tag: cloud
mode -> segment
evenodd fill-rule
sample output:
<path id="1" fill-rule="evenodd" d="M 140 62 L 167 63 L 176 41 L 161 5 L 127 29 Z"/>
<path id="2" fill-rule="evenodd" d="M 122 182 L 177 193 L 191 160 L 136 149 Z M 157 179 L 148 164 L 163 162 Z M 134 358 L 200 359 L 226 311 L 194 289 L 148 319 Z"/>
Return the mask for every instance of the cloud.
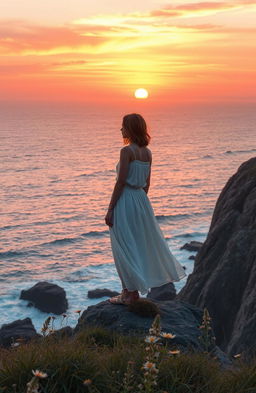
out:
<path id="1" fill-rule="evenodd" d="M 100 34 L 101 28 L 98 28 L 98 35 L 83 35 L 73 27 L 69 26 L 40 26 L 27 23 L 24 21 L 15 21 L 2 21 L 0 24 L 0 54 L 39 54 L 54 54 L 54 51 L 61 52 L 74 52 L 77 48 L 96 47 L 107 41 L 103 34 Z"/>
<path id="2" fill-rule="evenodd" d="M 180 17 L 193 17 L 207 15 L 213 13 L 233 10 L 243 7 L 248 7 L 256 5 L 256 0 L 245 0 L 234 2 L 227 2 L 223 1 L 217 2 L 212 1 L 181 4 L 175 6 L 170 4 L 150 12 L 109 15 L 98 15 L 79 19 L 62 26 L 46 26 L 38 25 L 19 20 L 0 21 L 0 55 L 10 56 L 25 55 L 45 56 L 49 55 L 74 54 L 79 55 L 117 53 L 132 51 L 137 51 L 141 48 L 164 46 L 169 44 L 188 43 L 195 40 L 201 42 L 205 39 L 211 39 L 207 34 L 223 34 L 223 27 L 206 23 L 193 25 Z M 201 31 L 205 35 L 198 36 Z M 191 34 L 189 38 L 188 31 Z"/>
<path id="3" fill-rule="evenodd" d="M 173 6 L 172 4 L 166 5 L 165 7 L 151 11 L 149 15 L 153 17 L 182 17 L 187 16 L 191 17 L 195 16 L 196 17 L 202 15 L 204 16 L 217 13 L 218 12 L 229 11 L 235 9 L 239 9 L 247 6 L 256 5 L 256 0 L 244 0 L 246 1 L 234 2 L 203 2 L 182 4 L 177 6 Z"/>

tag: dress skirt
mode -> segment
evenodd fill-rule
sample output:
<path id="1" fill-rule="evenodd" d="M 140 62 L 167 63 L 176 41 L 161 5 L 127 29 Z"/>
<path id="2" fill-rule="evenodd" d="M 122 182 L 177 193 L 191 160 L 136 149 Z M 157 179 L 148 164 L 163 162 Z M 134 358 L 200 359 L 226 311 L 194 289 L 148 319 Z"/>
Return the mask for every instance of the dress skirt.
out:
<path id="1" fill-rule="evenodd" d="M 123 287 L 131 291 L 137 290 L 144 294 L 151 288 L 161 286 L 169 282 L 179 281 L 186 276 L 184 269 L 172 254 L 156 219 L 149 199 L 143 188 L 136 188 L 126 185 L 114 208 L 113 225 L 110 229 L 110 234 L 112 251 L 117 271 L 121 280 Z"/>

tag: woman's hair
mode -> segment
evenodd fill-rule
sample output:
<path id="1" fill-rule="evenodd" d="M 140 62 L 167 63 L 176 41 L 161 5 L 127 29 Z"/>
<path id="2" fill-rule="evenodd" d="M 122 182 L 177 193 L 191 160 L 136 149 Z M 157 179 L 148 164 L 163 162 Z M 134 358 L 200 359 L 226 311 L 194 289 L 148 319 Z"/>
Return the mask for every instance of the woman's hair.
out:
<path id="1" fill-rule="evenodd" d="M 130 142 L 135 143 L 140 147 L 149 145 L 150 140 L 150 136 L 148 132 L 146 123 L 144 119 L 141 115 L 135 113 L 124 115 L 122 124 L 124 128 L 127 133 L 127 138 Z"/>

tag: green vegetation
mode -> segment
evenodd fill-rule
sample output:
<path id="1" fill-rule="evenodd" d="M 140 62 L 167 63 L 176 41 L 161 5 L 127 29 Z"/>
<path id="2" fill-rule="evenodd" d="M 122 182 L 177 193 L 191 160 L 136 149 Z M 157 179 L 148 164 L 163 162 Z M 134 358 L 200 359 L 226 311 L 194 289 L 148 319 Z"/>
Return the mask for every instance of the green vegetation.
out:
<path id="1" fill-rule="evenodd" d="M 158 315 L 157 314 L 147 337 L 141 338 L 124 336 L 99 328 L 89 328 L 82 331 L 74 337 L 61 337 L 53 333 L 49 320 L 43 326 L 44 337 L 26 344 L 14 345 L 10 350 L 0 349 L 0 392 L 11 393 L 78 393 L 83 392 L 100 393 L 165 393 L 256 393 L 256 361 L 244 362 L 240 358 L 234 359 L 236 367 L 228 370 L 223 370 L 216 359 L 211 356 L 207 350 L 202 353 L 184 353 L 175 347 L 172 340 L 175 336 L 169 332 L 162 332 Z M 209 344 L 206 334 L 209 330 L 209 315 L 205 310 L 204 319 L 200 328 L 202 332 L 202 339 L 206 349 Z"/>

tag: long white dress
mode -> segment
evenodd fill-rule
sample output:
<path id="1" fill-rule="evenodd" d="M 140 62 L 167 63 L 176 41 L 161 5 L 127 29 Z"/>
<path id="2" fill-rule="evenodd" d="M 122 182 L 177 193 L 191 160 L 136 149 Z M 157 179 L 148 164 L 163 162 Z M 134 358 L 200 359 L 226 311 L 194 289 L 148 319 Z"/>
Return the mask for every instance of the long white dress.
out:
<path id="1" fill-rule="evenodd" d="M 186 276 L 184 269 L 171 252 L 156 219 L 150 202 L 147 195 L 143 189 L 146 185 L 146 181 L 148 177 L 150 168 L 150 163 L 134 159 L 136 160 L 130 162 L 126 184 L 121 195 L 114 208 L 113 226 L 110 229 L 110 234 L 112 251 L 117 271 L 121 280 L 123 287 L 131 291 L 138 290 L 143 294 L 147 293 L 148 289 L 161 286 L 169 282 L 179 281 Z M 119 166 L 119 162 L 116 169 L 118 174 Z"/>

